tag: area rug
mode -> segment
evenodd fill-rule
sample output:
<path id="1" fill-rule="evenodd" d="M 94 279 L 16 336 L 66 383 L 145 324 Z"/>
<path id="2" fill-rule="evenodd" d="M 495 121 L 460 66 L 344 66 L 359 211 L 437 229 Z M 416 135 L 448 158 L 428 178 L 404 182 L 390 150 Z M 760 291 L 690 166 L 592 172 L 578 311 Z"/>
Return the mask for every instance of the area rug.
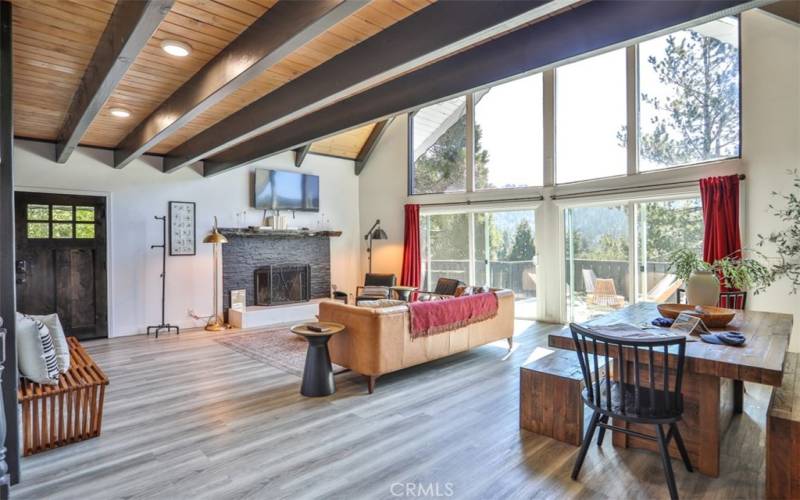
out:
<path id="1" fill-rule="evenodd" d="M 289 325 L 281 325 L 267 328 L 220 336 L 214 340 L 222 345 L 253 359 L 264 363 L 294 375 L 302 376 L 304 368 L 308 343 L 303 338 L 292 333 L 289 329 Z M 333 364 L 334 374 L 347 370 L 343 367 Z"/>

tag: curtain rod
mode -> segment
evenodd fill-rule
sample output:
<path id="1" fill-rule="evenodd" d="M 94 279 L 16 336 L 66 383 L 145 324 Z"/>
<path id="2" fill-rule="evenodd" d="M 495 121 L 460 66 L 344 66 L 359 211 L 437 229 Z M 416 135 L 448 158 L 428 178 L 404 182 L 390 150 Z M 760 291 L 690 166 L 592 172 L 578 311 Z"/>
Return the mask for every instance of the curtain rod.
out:
<path id="1" fill-rule="evenodd" d="M 558 200 L 597 196 L 612 194 L 626 194 L 639 192 L 651 188 L 657 188 L 690 186 L 697 184 L 700 180 L 685 181 L 638 186 L 612 188 L 601 190 L 562 194 L 563 195 L 551 195 L 551 200 Z M 747 175 L 739 174 L 738 176 L 739 180 L 745 180 Z"/>
<path id="2" fill-rule="evenodd" d="M 544 196 L 535 196 L 533 197 L 498 199 L 476 200 L 471 200 L 448 202 L 422 203 L 418 204 L 422 207 L 441 206 L 452 206 L 485 204 L 515 202 L 539 202 L 544 200 Z"/>

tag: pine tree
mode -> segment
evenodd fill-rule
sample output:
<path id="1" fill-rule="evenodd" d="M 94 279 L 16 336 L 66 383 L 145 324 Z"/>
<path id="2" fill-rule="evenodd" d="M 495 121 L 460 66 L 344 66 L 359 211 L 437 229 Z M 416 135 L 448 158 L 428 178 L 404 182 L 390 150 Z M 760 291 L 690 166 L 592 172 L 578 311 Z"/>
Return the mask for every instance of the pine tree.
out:
<path id="1" fill-rule="evenodd" d="M 528 261 L 532 260 L 535 254 L 535 248 L 532 228 L 527 220 L 523 219 L 517 226 L 511 250 L 508 257 L 510 261 Z"/>

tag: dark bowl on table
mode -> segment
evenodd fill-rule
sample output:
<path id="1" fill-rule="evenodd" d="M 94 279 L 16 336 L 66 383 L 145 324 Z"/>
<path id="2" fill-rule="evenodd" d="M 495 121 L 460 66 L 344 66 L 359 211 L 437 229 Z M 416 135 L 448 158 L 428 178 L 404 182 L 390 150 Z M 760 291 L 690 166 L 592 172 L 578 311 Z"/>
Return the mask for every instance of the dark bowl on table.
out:
<path id="1" fill-rule="evenodd" d="M 714 306 L 699 306 L 686 304 L 666 303 L 657 305 L 659 313 L 664 317 L 674 319 L 682 312 L 686 312 L 700 318 L 708 328 L 723 328 L 731 322 L 735 318 L 736 311 L 731 309 L 722 308 Z"/>

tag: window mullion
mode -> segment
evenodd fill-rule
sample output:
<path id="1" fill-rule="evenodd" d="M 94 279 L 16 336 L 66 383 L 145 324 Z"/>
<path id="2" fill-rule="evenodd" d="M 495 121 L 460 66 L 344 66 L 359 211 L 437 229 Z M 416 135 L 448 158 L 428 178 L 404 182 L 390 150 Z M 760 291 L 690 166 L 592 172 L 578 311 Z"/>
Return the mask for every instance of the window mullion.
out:
<path id="1" fill-rule="evenodd" d="M 466 192 L 475 192 L 475 184 L 474 180 L 475 176 L 474 167 L 475 137 L 474 94 L 468 94 L 466 97 Z"/>
<path id="2" fill-rule="evenodd" d="M 638 107 L 638 96 L 639 92 L 638 79 L 638 45 L 634 45 L 626 48 L 626 82 L 627 104 L 627 122 L 626 133 L 627 145 L 627 175 L 633 175 L 638 173 L 639 132 L 638 121 L 639 112 Z"/>
<path id="3" fill-rule="evenodd" d="M 555 76 L 555 70 L 551 69 L 543 72 L 543 162 L 543 185 L 547 187 L 555 185 Z"/>

